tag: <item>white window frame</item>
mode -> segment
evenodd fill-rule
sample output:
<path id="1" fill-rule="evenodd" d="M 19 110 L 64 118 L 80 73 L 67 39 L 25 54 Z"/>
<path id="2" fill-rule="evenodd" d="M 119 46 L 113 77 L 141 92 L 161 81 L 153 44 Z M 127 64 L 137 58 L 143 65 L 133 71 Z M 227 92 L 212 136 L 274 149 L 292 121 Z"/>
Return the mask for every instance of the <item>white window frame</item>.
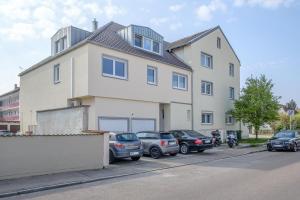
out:
<path id="1" fill-rule="evenodd" d="M 209 111 L 203 111 L 201 114 L 201 124 L 210 125 L 212 125 L 214 122 L 214 116 L 213 112 Z M 206 115 L 210 115 L 211 117 L 211 122 L 206 122 L 206 118 L 207 120 Z M 202 119 L 203 115 L 205 115 L 205 121 L 204 119 L 205 122 L 202 121 L 203 117 Z"/>
<path id="2" fill-rule="evenodd" d="M 102 68 L 102 76 L 107 77 L 115 78 L 125 80 L 129 79 L 128 78 L 128 62 L 126 60 L 113 57 L 107 56 L 102 56 L 101 62 Z M 104 67 L 103 65 L 103 61 L 104 57 L 106 59 L 112 60 L 113 62 L 113 74 L 104 73 L 103 71 Z M 116 65 L 116 61 L 119 62 L 125 63 L 124 64 L 124 78 L 123 76 L 119 76 L 114 73 L 116 73 L 115 71 Z"/>
<path id="3" fill-rule="evenodd" d="M 183 90 L 187 91 L 188 89 L 188 79 L 187 75 L 181 74 L 174 72 L 173 71 L 172 78 L 172 88 L 174 89 Z M 180 77 L 184 77 L 185 79 L 185 86 L 184 88 L 180 87 L 179 86 L 179 79 Z M 176 76 L 177 76 L 177 86 L 174 86 L 173 83 L 173 77 Z"/>
<path id="4" fill-rule="evenodd" d="M 147 69 L 147 83 L 151 85 L 157 85 L 158 84 L 157 75 L 157 68 L 152 66 L 149 66 L 148 64 Z M 148 69 L 155 71 L 154 72 L 154 82 L 149 81 L 148 78 Z"/>
<path id="5" fill-rule="evenodd" d="M 211 69 L 213 69 L 213 56 L 203 52 L 201 52 L 201 56 L 200 60 L 201 66 Z M 211 66 L 209 66 L 207 61 L 208 59 L 209 57 L 211 60 Z M 202 64 L 202 60 L 203 56 L 205 61 L 204 64 Z"/>
<path id="6" fill-rule="evenodd" d="M 137 35 L 141 37 L 142 37 L 142 47 L 136 46 L 135 44 L 135 40 L 134 43 L 133 41 L 134 47 L 135 47 L 149 52 L 160 55 L 161 53 L 161 43 L 157 41 L 155 42 L 158 42 L 159 46 L 159 52 L 155 52 L 153 49 L 153 44 L 154 40 L 150 38 L 137 34 L 135 34 L 134 37 L 134 41 L 135 39 L 135 36 Z M 147 39 L 151 41 L 151 50 L 146 49 L 144 46 L 145 42 L 144 43 L 145 39 Z"/>
<path id="7" fill-rule="evenodd" d="M 235 122 L 235 120 L 233 116 L 229 114 L 226 114 L 226 117 L 225 121 L 227 125 L 233 125 Z M 231 117 L 232 121 L 230 122 L 229 120 Z"/>
<path id="8" fill-rule="evenodd" d="M 213 87 L 213 82 L 205 81 L 201 81 L 201 94 L 211 96 L 213 96 L 213 90 L 214 92 Z M 207 91 L 207 84 L 211 84 L 210 85 L 211 90 L 209 94 Z M 202 84 L 205 84 L 205 90 L 203 93 L 202 88 Z"/>
<path id="9" fill-rule="evenodd" d="M 217 48 L 220 49 L 221 49 L 221 38 L 219 37 L 217 37 Z"/>
<path id="10" fill-rule="evenodd" d="M 61 50 L 61 42 L 62 41 L 58 40 L 56 41 L 55 42 L 55 53 L 59 53 Z"/>
<path id="11" fill-rule="evenodd" d="M 235 71 L 235 67 L 233 63 L 229 63 L 229 76 L 234 77 Z"/>
<path id="12" fill-rule="evenodd" d="M 235 88 L 233 87 L 229 87 L 229 99 L 231 100 L 235 100 Z M 232 92 L 233 90 L 233 94 Z M 232 97 L 232 95 L 233 95 L 233 96 Z"/>
<path id="13" fill-rule="evenodd" d="M 53 67 L 53 80 L 54 84 L 60 83 L 60 64 L 55 64 Z"/>

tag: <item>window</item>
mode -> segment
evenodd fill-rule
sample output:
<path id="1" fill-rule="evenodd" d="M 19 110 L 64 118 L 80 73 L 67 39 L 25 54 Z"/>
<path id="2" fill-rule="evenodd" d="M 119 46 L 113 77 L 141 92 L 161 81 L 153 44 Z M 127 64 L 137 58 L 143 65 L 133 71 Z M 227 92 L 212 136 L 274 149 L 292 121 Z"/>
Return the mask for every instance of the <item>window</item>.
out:
<path id="1" fill-rule="evenodd" d="M 230 63 L 229 66 L 229 74 L 230 76 L 234 76 L 234 64 Z"/>
<path id="2" fill-rule="evenodd" d="M 61 50 L 63 50 L 67 48 L 67 37 L 64 37 L 60 40 L 62 40 L 61 43 Z"/>
<path id="3" fill-rule="evenodd" d="M 213 122 L 213 113 L 211 112 L 202 112 L 202 116 L 201 120 L 202 124 L 212 124 Z"/>
<path id="4" fill-rule="evenodd" d="M 55 84 L 60 82 L 60 66 L 61 65 L 58 64 L 54 65 L 54 69 L 53 67 L 54 70 L 54 74 L 53 72 L 54 78 L 53 79 Z"/>
<path id="5" fill-rule="evenodd" d="M 208 68 L 213 68 L 213 60 L 212 56 L 204 53 L 201 53 L 201 65 Z"/>
<path id="6" fill-rule="evenodd" d="M 187 90 L 187 77 L 186 75 L 182 75 L 174 73 L 173 72 L 172 83 L 174 89 Z"/>
<path id="7" fill-rule="evenodd" d="M 217 48 L 221 49 L 221 38 L 219 37 L 217 37 Z"/>
<path id="8" fill-rule="evenodd" d="M 135 34 L 134 42 L 134 46 L 140 48 L 144 49 L 144 50 L 159 54 L 160 52 L 160 43 L 149 38 L 139 35 Z"/>
<path id="9" fill-rule="evenodd" d="M 148 84 L 157 85 L 157 68 L 149 66 L 147 68 L 147 82 Z"/>
<path id="10" fill-rule="evenodd" d="M 157 53 L 160 53 L 160 46 L 158 42 L 154 41 L 153 42 L 153 51 Z"/>
<path id="11" fill-rule="evenodd" d="M 226 115 L 226 119 L 225 120 L 226 124 L 234 124 L 234 117 L 231 115 Z"/>
<path id="12" fill-rule="evenodd" d="M 212 82 L 202 81 L 201 82 L 201 93 L 204 94 L 209 95 L 213 95 L 213 84 Z"/>
<path id="13" fill-rule="evenodd" d="M 233 87 L 230 87 L 229 90 L 229 98 L 232 100 L 236 99 L 235 98 L 235 92 Z"/>
<path id="14" fill-rule="evenodd" d="M 117 78 L 123 79 L 127 79 L 127 62 L 120 59 L 111 58 L 107 57 L 103 57 L 102 60 L 102 74 L 105 76 Z"/>
<path id="15" fill-rule="evenodd" d="M 151 51 L 152 51 L 152 40 L 144 37 L 144 49 Z"/>
<path id="16" fill-rule="evenodd" d="M 138 35 L 135 35 L 135 46 L 140 47 L 142 47 L 142 36 Z"/>
<path id="17" fill-rule="evenodd" d="M 61 48 L 60 44 L 60 40 L 59 40 L 55 42 L 55 53 L 56 53 L 60 52 L 60 48 Z"/>

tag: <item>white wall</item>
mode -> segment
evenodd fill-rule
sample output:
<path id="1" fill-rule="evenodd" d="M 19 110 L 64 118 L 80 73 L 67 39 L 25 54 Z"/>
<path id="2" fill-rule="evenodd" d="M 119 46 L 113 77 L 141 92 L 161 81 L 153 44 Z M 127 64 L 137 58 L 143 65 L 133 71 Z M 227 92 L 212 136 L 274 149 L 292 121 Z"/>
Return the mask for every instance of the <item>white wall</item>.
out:
<path id="1" fill-rule="evenodd" d="M 92 169 L 100 169 L 107 165 L 108 165 L 108 146 L 103 142 L 108 140 L 108 134 L 106 133 L 103 135 L 95 135 L 97 134 L 70 136 L 27 136 L 5 137 L 0 137 L 0 180 L 14 178 L 36 175 L 48 174 L 61 172 Z"/>

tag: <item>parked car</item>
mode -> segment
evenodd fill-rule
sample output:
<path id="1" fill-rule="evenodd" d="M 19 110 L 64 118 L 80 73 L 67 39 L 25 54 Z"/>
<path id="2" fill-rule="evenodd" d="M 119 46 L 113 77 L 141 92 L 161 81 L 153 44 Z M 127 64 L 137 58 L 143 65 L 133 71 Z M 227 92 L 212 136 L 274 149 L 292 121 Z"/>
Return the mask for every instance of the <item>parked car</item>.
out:
<path id="1" fill-rule="evenodd" d="M 173 135 L 167 132 L 160 132 L 146 131 L 142 131 L 144 132 L 139 132 L 138 131 L 137 136 L 142 142 L 144 150 L 144 154 L 150 155 L 152 158 L 157 159 L 161 157 L 163 155 L 168 154 L 171 156 L 176 156 L 179 151 L 179 147 L 178 142 L 174 137 Z"/>
<path id="2" fill-rule="evenodd" d="M 11 132 L 7 130 L 0 130 L 0 136 L 12 136 L 15 135 Z"/>
<path id="3" fill-rule="evenodd" d="M 268 151 L 279 150 L 288 150 L 296 152 L 300 147 L 300 136 L 298 132 L 296 131 L 290 130 L 286 130 L 288 131 L 281 131 L 276 134 L 267 142 L 267 147 Z"/>
<path id="4" fill-rule="evenodd" d="M 188 154 L 191 150 L 192 151 L 204 152 L 205 150 L 213 148 L 213 141 L 211 137 L 205 136 L 202 134 L 196 131 L 190 130 L 173 130 L 169 132 L 178 140 L 180 147 L 180 153 L 184 154 Z"/>
<path id="5" fill-rule="evenodd" d="M 137 134 L 131 133 L 110 133 L 109 140 L 109 157 L 110 163 L 113 163 L 116 159 L 121 158 L 130 158 L 134 161 L 138 161 L 143 154 L 143 147 L 141 142 L 136 135 Z"/>

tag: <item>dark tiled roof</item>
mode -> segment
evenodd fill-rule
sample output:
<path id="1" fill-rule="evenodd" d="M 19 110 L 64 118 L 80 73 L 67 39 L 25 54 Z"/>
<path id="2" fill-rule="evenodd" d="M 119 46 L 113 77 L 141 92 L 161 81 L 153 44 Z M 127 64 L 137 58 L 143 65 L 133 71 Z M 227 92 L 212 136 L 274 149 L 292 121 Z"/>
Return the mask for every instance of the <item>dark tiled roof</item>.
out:
<path id="1" fill-rule="evenodd" d="M 178 40 L 173 42 L 169 44 L 168 49 L 170 50 L 184 46 L 190 44 L 199 39 L 200 39 L 213 31 L 219 28 L 219 26 L 212 28 L 198 33 L 194 34 Z"/>
<path id="2" fill-rule="evenodd" d="M 114 22 L 110 22 L 99 29 L 90 36 L 88 37 L 88 41 L 89 41 L 107 48 L 109 48 L 120 51 L 149 59 L 154 60 L 175 66 L 191 70 L 191 67 L 186 64 L 178 59 L 173 53 L 168 52 L 166 48 L 170 45 L 166 42 L 164 42 L 163 47 L 164 45 L 163 55 L 159 55 L 152 53 L 133 47 L 126 41 L 120 36 L 118 35 L 117 31 L 121 29 L 125 28 L 125 26 L 118 24 Z"/>

